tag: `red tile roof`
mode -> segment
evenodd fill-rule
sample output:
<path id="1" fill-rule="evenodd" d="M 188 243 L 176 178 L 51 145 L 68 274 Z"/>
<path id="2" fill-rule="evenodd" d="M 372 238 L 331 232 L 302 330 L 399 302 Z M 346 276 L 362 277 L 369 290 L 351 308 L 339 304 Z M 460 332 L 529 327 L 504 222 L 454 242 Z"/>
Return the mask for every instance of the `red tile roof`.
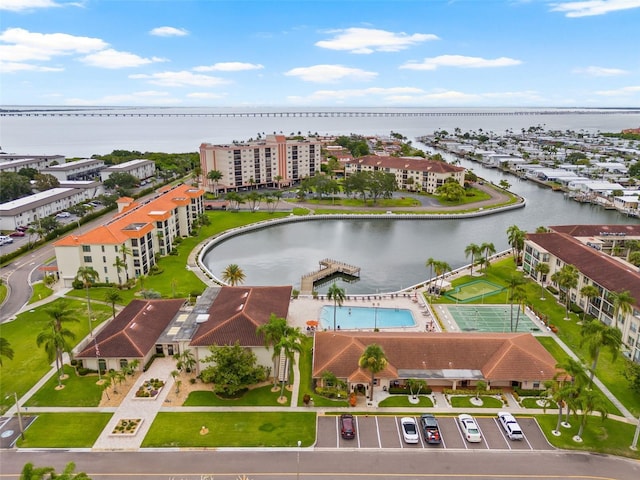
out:
<path id="1" fill-rule="evenodd" d="M 159 337 L 180 309 L 184 305 L 185 299 L 151 300 L 133 299 L 96 337 L 96 342 L 91 342 L 85 349 L 75 357 L 80 358 L 96 358 L 96 343 L 98 344 L 100 358 L 143 358 L 155 345 Z"/>
<path id="2" fill-rule="evenodd" d="M 442 161 L 438 161 L 423 159 L 408 158 L 370 155 L 351 160 L 345 163 L 356 165 L 357 164 L 383 168 L 391 168 L 401 170 L 423 171 L 437 173 L 453 173 L 465 171 L 464 167 L 458 167 Z"/>
<path id="3" fill-rule="evenodd" d="M 565 263 L 575 266 L 582 274 L 611 292 L 629 291 L 631 295 L 636 301 L 636 308 L 640 308 L 640 274 L 636 269 L 632 269 L 628 266 L 595 249 L 581 243 L 568 234 L 549 232 L 551 233 L 527 234 L 527 239 L 533 242 Z"/>
<path id="4" fill-rule="evenodd" d="M 555 226 L 547 227 L 551 230 L 560 233 L 565 233 L 573 237 L 579 237 L 598 236 L 603 233 L 611 235 L 612 234 L 623 234 L 626 236 L 640 236 L 640 224 L 606 224 L 604 225 L 569 225 Z"/>
<path id="5" fill-rule="evenodd" d="M 315 333 L 313 368 L 313 377 L 318 378 L 327 370 L 341 378 L 347 378 L 351 381 L 368 381 L 371 373 L 358 367 L 358 361 L 368 344 L 376 343 L 381 346 L 389 362 L 386 370 L 376 375 L 382 378 L 398 378 L 398 370 L 477 370 L 482 372 L 484 378 L 490 381 L 542 381 L 552 379 L 557 372 L 555 360 L 530 333 L 443 333 L 367 332 L 328 331 Z"/>
<path id="6" fill-rule="evenodd" d="M 205 322 L 200 324 L 190 344 L 192 346 L 231 345 L 238 341 L 242 346 L 251 347 L 264 346 L 264 338 L 256 333 L 256 329 L 263 324 L 267 323 L 272 313 L 281 318 L 287 318 L 292 288 L 291 286 L 262 287 L 230 287 L 224 286 L 220 291 L 209 310 L 209 319 Z"/>

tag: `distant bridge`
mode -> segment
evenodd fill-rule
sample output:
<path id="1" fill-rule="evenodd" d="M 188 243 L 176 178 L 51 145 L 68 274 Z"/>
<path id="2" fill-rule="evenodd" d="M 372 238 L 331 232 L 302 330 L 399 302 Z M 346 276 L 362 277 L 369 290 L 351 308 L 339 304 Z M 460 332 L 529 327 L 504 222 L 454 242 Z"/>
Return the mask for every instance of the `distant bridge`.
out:
<path id="1" fill-rule="evenodd" d="M 632 114 L 640 114 L 640 109 L 602 110 L 597 109 L 589 110 L 577 109 L 575 110 L 537 110 L 515 111 L 475 111 L 471 112 L 461 111 L 445 111 L 441 112 L 423 111 L 408 112 L 402 111 L 395 112 L 377 111 L 309 111 L 257 112 L 210 112 L 206 113 L 192 112 L 177 113 L 145 112 L 119 112 L 111 110 L 99 111 L 23 110 L 0 110 L 0 117 L 161 117 L 206 117 L 231 118 L 235 117 L 294 118 L 325 118 L 350 117 L 381 117 L 385 118 L 398 117 L 486 117 L 519 116 L 572 115 L 588 114 L 593 115 Z"/>

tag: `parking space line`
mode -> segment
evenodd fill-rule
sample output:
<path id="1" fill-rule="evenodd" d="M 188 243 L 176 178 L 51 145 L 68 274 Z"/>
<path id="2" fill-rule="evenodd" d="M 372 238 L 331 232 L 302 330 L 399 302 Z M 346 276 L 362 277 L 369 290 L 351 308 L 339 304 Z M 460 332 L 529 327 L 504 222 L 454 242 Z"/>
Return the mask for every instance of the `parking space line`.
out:
<path id="1" fill-rule="evenodd" d="M 378 416 L 376 415 L 375 417 L 376 427 L 378 442 L 378 448 L 381 448 L 381 444 L 380 431 L 378 421 Z"/>
<path id="2" fill-rule="evenodd" d="M 358 415 L 354 416 L 354 420 L 356 427 L 356 435 L 358 446 L 359 449 L 361 447 L 360 442 L 360 429 L 358 421 Z"/>
<path id="3" fill-rule="evenodd" d="M 339 448 L 340 446 L 340 439 L 341 435 L 340 431 L 339 418 L 338 416 L 335 417 L 336 429 L 337 436 L 336 439 L 336 448 Z"/>
<path id="4" fill-rule="evenodd" d="M 491 448 L 484 433 L 483 432 L 479 424 L 474 417 L 474 421 L 481 435 L 481 440 L 484 441 L 485 448 L 490 450 Z"/>
<path id="5" fill-rule="evenodd" d="M 498 418 L 493 418 L 493 420 L 501 434 L 509 450 L 513 450 L 510 444 L 510 442 L 504 430 L 504 429 L 500 423 L 497 419 Z"/>
<path id="6" fill-rule="evenodd" d="M 406 448 L 406 447 L 402 439 L 402 431 L 401 433 L 402 426 L 401 426 L 399 417 L 395 416 L 395 422 L 397 430 L 398 438 L 401 448 Z"/>
<path id="7" fill-rule="evenodd" d="M 418 437 L 420 441 L 421 447 L 424 448 L 426 447 L 426 444 L 424 443 L 423 436 L 421 433 L 422 430 L 419 418 L 415 417 L 413 417 L 416 422 L 417 427 L 418 431 L 419 432 Z"/>
<path id="8" fill-rule="evenodd" d="M 460 427 L 458 418 L 454 418 L 454 422 L 461 437 L 466 450 L 467 449 L 469 448 L 467 443 L 468 443 L 465 437 L 462 432 L 461 427 Z"/>

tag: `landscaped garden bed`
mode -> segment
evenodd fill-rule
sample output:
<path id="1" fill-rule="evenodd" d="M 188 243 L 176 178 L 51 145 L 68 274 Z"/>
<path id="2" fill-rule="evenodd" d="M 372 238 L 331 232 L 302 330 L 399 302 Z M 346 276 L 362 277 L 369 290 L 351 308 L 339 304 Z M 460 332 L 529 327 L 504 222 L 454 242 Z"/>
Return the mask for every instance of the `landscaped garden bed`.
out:
<path id="1" fill-rule="evenodd" d="M 155 398 L 159 393 L 164 385 L 164 381 L 157 379 L 153 378 L 149 380 L 145 380 L 135 393 L 135 398 Z"/>
<path id="2" fill-rule="evenodd" d="M 134 436 L 137 432 L 142 423 L 143 420 L 139 418 L 129 419 L 120 419 L 116 426 L 114 428 L 111 435 L 115 435 L 119 436 L 123 435 L 130 436 Z"/>

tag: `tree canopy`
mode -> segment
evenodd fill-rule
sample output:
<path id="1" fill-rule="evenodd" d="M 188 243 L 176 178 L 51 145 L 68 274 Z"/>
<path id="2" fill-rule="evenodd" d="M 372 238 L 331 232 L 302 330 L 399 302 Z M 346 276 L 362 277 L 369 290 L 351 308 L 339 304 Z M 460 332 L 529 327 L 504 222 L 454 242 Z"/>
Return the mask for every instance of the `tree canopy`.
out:
<path id="1" fill-rule="evenodd" d="M 236 395 L 244 390 L 249 386 L 264 381 L 267 377 L 267 372 L 264 366 L 257 365 L 257 357 L 251 350 L 241 347 L 238 341 L 233 345 L 219 346 L 215 345 L 208 347 L 212 354 L 202 359 L 203 363 L 213 363 L 201 371 L 201 377 L 204 382 L 215 384 L 213 389 L 215 393 L 230 396 Z"/>

